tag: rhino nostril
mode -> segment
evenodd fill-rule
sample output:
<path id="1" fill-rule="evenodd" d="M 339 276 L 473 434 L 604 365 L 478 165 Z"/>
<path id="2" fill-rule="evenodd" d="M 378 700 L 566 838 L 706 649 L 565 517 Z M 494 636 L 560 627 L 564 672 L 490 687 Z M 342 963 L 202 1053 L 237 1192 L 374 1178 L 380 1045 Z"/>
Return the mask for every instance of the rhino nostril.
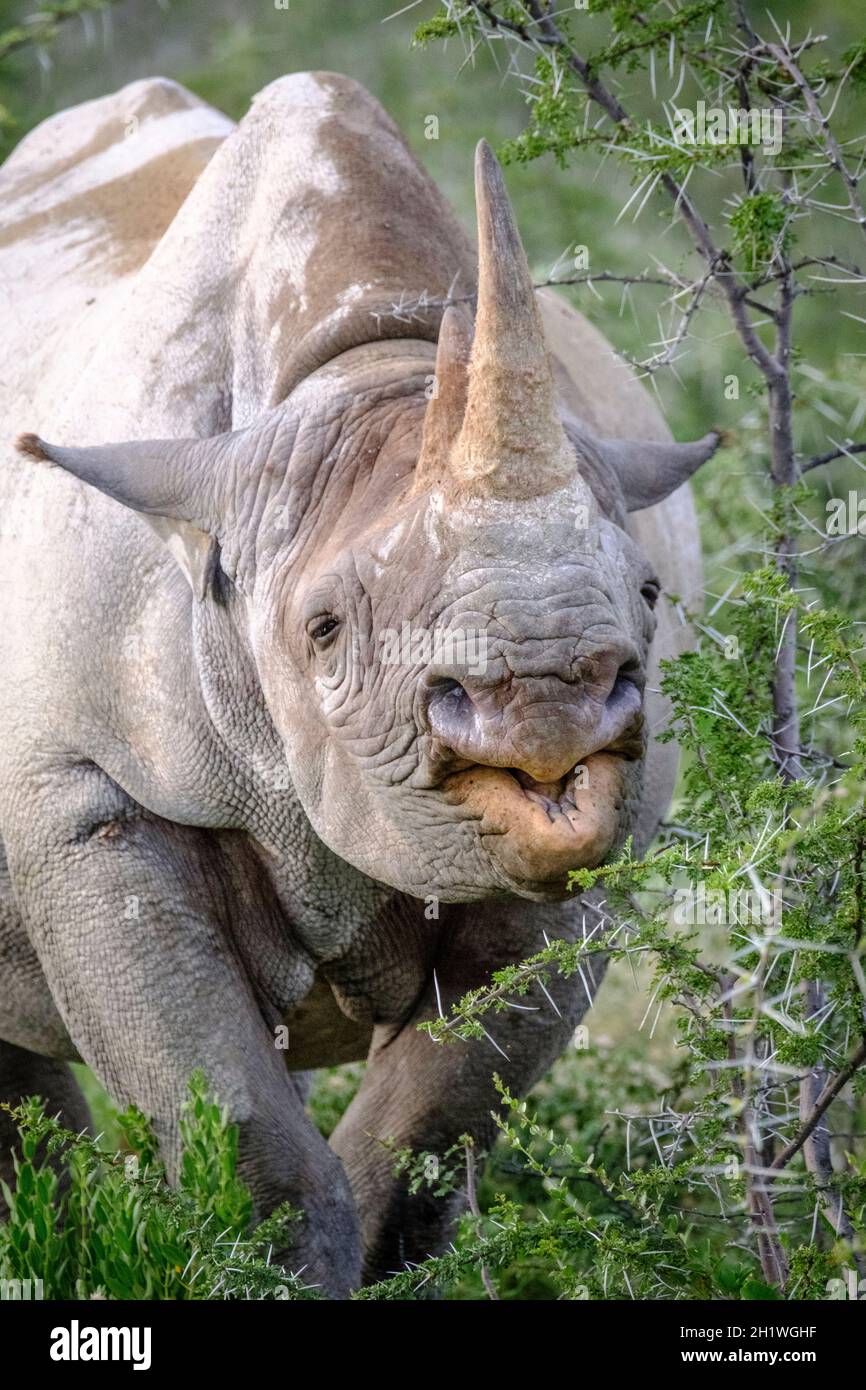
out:
<path id="1" fill-rule="evenodd" d="M 643 674 L 640 663 L 631 653 L 610 653 L 596 674 L 595 689 L 553 678 L 479 682 L 468 676 L 464 681 L 443 672 L 428 672 L 424 702 L 425 724 L 434 741 L 433 752 L 440 761 L 519 768 L 540 784 L 554 783 L 590 753 L 620 742 L 635 726 L 641 714 Z"/>
<path id="2" fill-rule="evenodd" d="M 615 721 L 618 733 L 640 712 L 642 701 L 641 691 L 637 679 L 640 670 L 635 663 L 628 663 L 626 667 L 621 668 L 615 680 L 604 706 L 604 724 L 610 732 L 611 721 Z"/>
<path id="3" fill-rule="evenodd" d="M 638 658 L 634 656 L 622 662 L 619 667 L 617 677 L 630 681 L 634 683 L 638 683 L 641 675 L 641 665 Z"/>
<path id="4" fill-rule="evenodd" d="M 428 708 L 440 705 L 452 708 L 464 698 L 467 698 L 465 689 L 456 679 L 442 678 L 432 683 L 429 687 Z"/>
<path id="5" fill-rule="evenodd" d="M 457 679 L 442 677 L 431 682 L 428 687 L 427 702 L 427 715 L 432 728 L 442 735 L 457 728 L 468 719 L 472 709 L 471 699 L 464 687 Z"/>

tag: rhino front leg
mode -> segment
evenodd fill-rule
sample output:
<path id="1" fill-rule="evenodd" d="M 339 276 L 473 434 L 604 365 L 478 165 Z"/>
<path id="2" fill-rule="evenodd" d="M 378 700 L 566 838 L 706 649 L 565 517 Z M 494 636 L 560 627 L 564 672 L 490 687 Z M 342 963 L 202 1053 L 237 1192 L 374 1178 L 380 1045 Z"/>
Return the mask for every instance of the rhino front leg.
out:
<path id="1" fill-rule="evenodd" d="M 287 1200 L 306 1214 L 283 1264 L 335 1297 L 345 1296 L 359 1278 L 360 1256 L 354 1204 L 342 1165 L 310 1122 L 237 953 L 230 927 L 242 917 L 247 934 L 254 936 L 255 912 L 268 910 L 254 901 L 249 880 L 208 832 L 166 822 L 146 813 L 95 767 L 54 778 L 30 799 L 19 831 L 8 836 L 7 847 L 15 890 L 51 989 L 74 1044 L 119 1105 L 135 1104 L 152 1117 L 169 1173 L 175 1173 L 179 1155 L 178 1120 L 190 1073 L 200 1067 L 240 1128 L 239 1175 L 253 1191 L 258 1216 Z"/>
<path id="2" fill-rule="evenodd" d="M 536 986 L 520 1003 L 531 1007 L 489 1016 L 484 1023 L 507 1059 L 487 1041 L 434 1043 L 417 1025 L 437 1013 L 436 988 L 432 979 L 415 1013 L 395 1035 L 394 1029 L 377 1028 L 363 1084 L 330 1141 L 344 1162 L 355 1194 L 364 1244 L 364 1280 L 369 1283 L 444 1249 L 453 1237 L 455 1220 L 465 1205 L 465 1194 L 457 1193 L 450 1200 L 432 1196 L 425 1190 L 411 1196 L 404 1178 L 393 1177 L 394 1159 L 380 1141 L 394 1139 L 399 1146 L 441 1155 L 465 1133 L 471 1134 L 480 1148 L 488 1147 L 496 1131 L 490 1114 L 499 1104 L 492 1077 L 497 1072 L 514 1094 L 524 1095 L 563 1051 L 589 1004 L 579 977 L 566 981 L 556 976 L 547 987 L 560 1013 Z M 529 957 L 544 946 L 544 934 L 573 941 L 582 930 L 579 903 L 539 905 L 518 901 L 451 909 L 434 970 L 445 1014 L 454 1000 L 489 981 L 491 971 Z M 604 958 L 596 955 L 583 972 L 596 986 L 604 974 Z"/>

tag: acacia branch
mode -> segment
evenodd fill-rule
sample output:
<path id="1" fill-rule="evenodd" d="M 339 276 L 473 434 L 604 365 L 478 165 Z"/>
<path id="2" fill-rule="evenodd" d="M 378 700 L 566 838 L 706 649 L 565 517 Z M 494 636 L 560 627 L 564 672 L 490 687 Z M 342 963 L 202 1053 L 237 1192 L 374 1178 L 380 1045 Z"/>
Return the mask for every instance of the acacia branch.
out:
<path id="1" fill-rule="evenodd" d="M 636 285 L 650 285 L 666 287 L 693 288 L 672 274 L 667 278 L 660 275 L 653 276 L 648 274 L 630 275 L 623 275 L 606 272 L 597 272 L 587 271 L 581 274 L 562 278 L 554 276 L 535 284 L 534 289 L 597 283 L 615 283 L 629 286 Z"/>
<path id="2" fill-rule="evenodd" d="M 802 1145 L 806 1168 L 813 1177 L 818 1204 L 837 1238 L 847 1240 L 859 1273 L 866 1274 L 866 1256 L 857 1252 L 857 1234 L 847 1212 L 842 1192 L 833 1190 L 833 1172 L 830 1137 L 826 1121 L 826 1116 L 822 1116 Z M 825 1079 L 825 1069 L 819 1064 L 802 1081 L 800 1091 L 801 1114 L 809 1115 Z M 804 986 L 808 1009 L 812 1015 L 824 1006 L 824 991 L 819 981 L 805 981 Z"/>
<path id="3" fill-rule="evenodd" d="M 708 226 L 681 184 L 670 172 L 664 171 L 659 181 L 672 199 L 675 211 L 686 225 L 698 250 L 714 273 L 723 290 L 738 333 L 747 353 L 768 381 L 777 380 L 782 373 L 780 365 L 762 342 L 749 318 L 745 301 L 750 289 L 734 271 L 727 254 L 716 245 Z M 536 21 L 540 34 L 534 35 L 524 26 L 518 26 L 522 40 L 529 45 L 540 38 L 559 50 L 569 68 L 579 79 L 587 94 L 615 124 L 626 130 L 634 130 L 634 122 L 618 98 L 590 69 L 588 62 L 574 48 L 539 0 L 526 0 L 526 8 Z M 471 0 L 474 7 L 483 13 L 495 27 L 502 27 L 498 16 Z"/>
<path id="4" fill-rule="evenodd" d="M 857 1070 L 866 1062 L 866 1037 L 864 1037 L 855 1052 L 843 1068 L 826 1082 L 816 1098 L 812 1107 L 794 1138 L 783 1148 L 773 1161 L 771 1169 L 777 1172 L 785 1168 L 792 1158 L 797 1154 L 818 1124 L 825 1112 Z"/>
<path id="5" fill-rule="evenodd" d="M 787 70 L 801 94 L 804 105 L 809 115 L 819 128 L 821 141 L 830 164 L 845 184 L 850 209 L 862 231 L 866 234 L 866 213 L 859 192 L 859 180 L 849 169 L 842 156 L 841 150 L 834 136 L 828 119 L 822 111 L 815 92 L 799 68 L 788 46 L 769 43 L 762 46 L 779 65 Z"/>
<path id="6" fill-rule="evenodd" d="M 801 465 L 801 473 L 804 473 L 838 459 L 852 455 L 866 452 L 866 443 L 857 443 L 842 448 L 838 448 L 821 455 L 815 456 Z"/>
<path id="7" fill-rule="evenodd" d="M 866 274 L 855 264 L 847 261 L 834 254 L 824 256 L 808 256 L 799 259 L 783 270 L 769 270 L 749 283 L 749 290 L 754 291 L 766 285 L 784 278 L 790 272 L 797 273 L 803 269 L 815 266 L 842 270 L 866 284 Z"/>
<path id="8" fill-rule="evenodd" d="M 788 1266 L 776 1223 L 771 1193 L 759 1178 L 763 1165 L 754 1137 L 757 1127 L 757 1121 L 745 1074 L 741 1071 L 742 1061 L 738 1054 L 734 1028 L 734 1018 L 731 991 L 734 977 L 728 977 L 723 988 L 723 1012 L 728 1028 L 728 1058 L 732 1065 L 732 1092 L 740 1103 L 739 1122 L 743 1145 L 747 1211 L 755 1233 L 762 1271 L 767 1282 L 784 1288 L 788 1275 Z"/>
<path id="9" fill-rule="evenodd" d="M 656 354 L 650 359 L 640 360 L 624 355 L 631 365 L 646 373 L 651 373 L 671 363 L 675 358 L 678 350 L 688 335 L 691 324 L 698 310 L 707 287 L 715 277 L 715 268 L 711 266 L 704 276 L 691 287 L 691 297 L 688 304 L 682 313 L 676 333 L 665 346 L 663 351 Z"/>

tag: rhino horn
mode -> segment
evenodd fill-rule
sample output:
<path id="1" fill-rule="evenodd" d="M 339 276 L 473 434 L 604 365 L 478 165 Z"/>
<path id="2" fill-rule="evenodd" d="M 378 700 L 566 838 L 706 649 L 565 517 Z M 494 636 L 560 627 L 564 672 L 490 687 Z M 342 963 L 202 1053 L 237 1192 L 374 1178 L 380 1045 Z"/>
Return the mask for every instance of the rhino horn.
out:
<path id="1" fill-rule="evenodd" d="M 475 333 L 470 362 L 467 401 L 461 431 L 450 461 L 450 484 L 463 494 L 523 499 L 553 491 L 574 476 L 577 463 L 559 417 L 553 373 L 527 259 L 518 233 L 499 164 L 488 144 L 481 140 L 476 151 L 475 175 L 479 254 L 479 276 Z"/>
<path id="2" fill-rule="evenodd" d="M 424 488 L 439 481 L 455 446 L 463 421 L 467 402 L 468 368 L 472 342 L 472 324 L 466 313 L 452 305 L 445 309 L 441 324 L 434 373 L 435 392 L 425 411 L 421 450 L 415 474 L 417 488 Z"/>

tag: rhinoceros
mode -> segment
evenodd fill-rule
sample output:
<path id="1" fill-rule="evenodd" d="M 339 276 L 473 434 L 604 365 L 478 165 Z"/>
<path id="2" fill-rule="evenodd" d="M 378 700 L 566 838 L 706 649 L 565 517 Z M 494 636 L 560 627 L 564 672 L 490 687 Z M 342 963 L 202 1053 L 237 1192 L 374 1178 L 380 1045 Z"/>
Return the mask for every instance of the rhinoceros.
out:
<path id="1" fill-rule="evenodd" d="M 262 90 L 238 126 L 171 81 L 147 80 L 50 118 L 24 139 L 2 169 L 2 591 L 0 747 L 3 869 L 0 1098 L 38 1093 L 75 1129 L 88 1119 L 69 1061 L 84 1060 L 114 1099 L 152 1116 L 170 1179 L 178 1168 L 178 1118 L 192 1069 L 201 1068 L 240 1131 L 238 1170 L 262 1214 L 289 1200 L 305 1217 L 282 1263 L 334 1298 L 446 1246 L 461 1199 L 410 1193 L 395 1171 L 391 1143 L 440 1154 L 465 1133 L 490 1143 L 497 1068 L 514 1094 L 524 1094 L 567 1047 L 603 972 L 602 961 L 495 1016 L 485 1040 L 436 1044 L 418 1025 L 544 944 L 606 926 L 598 899 L 569 891 L 570 871 L 650 841 L 671 798 L 676 757 L 654 737 L 666 719 L 657 664 L 689 641 L 661 589 L 689 598 L 700 586 L 700 554 L 688 478 L 713 452 L 720 436 L 675 444 L 656 407 L 594 328 L 551 291 L 535 292 L 499 165 L 484 142 L 476 157 L 477 249 L 378 102 L 350 78 L 317 73 L 289 75 Z M 361 1088 L 327 1143 L 304 1110 L 311 1069 L 366 1058 Z M 4 1118 L 3 1162 L 14 1137 Z"/>

